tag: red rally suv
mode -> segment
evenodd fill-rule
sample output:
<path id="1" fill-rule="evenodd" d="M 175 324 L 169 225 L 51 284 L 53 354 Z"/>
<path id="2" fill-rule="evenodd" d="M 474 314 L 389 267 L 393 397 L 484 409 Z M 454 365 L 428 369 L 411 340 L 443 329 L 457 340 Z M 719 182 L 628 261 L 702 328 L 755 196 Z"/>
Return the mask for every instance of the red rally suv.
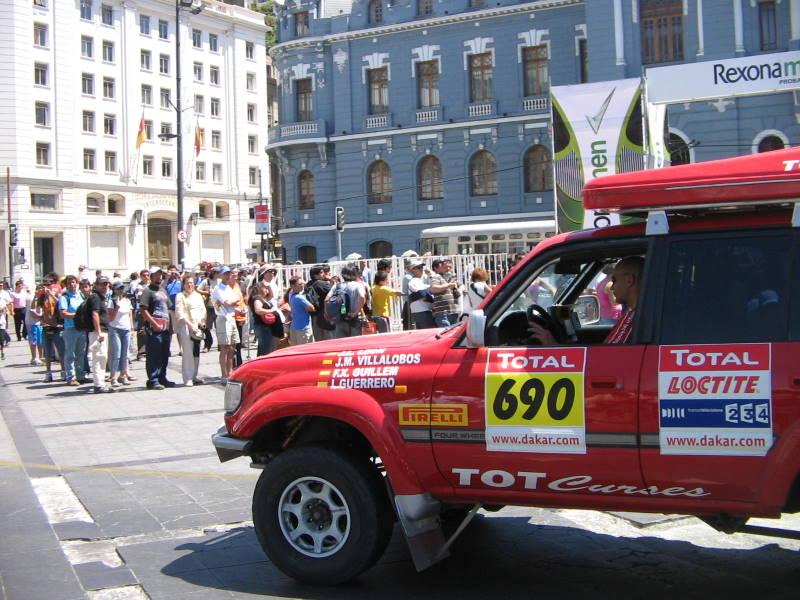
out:
<path id="1" fill-rule="evenodd" d="M 464 526 L 480 506 L 518 505 L 698 514 L 721 531 L 736 531 L 750 516 L 775 517 L 800 508 L 800 150 L 791 150 L 595 179 L 584 188 L 585 208 L 616 215 L 642 217 L 634 223 L 558 235 L 536 246 L 465 322 L 449 328 L 342 339 L 289 348 L 244 364 L 234 373 L 225 390 L 225 426 L 212 437 L 221 461 L 245 455 L 262 471 L 253 498 L 253 518 L 258 538 L 269 558 L 289 576 L 314 583 L 341 583 L 370 567 L 383 553 L 396 520 L 400 523 L 418 570 L 440 561 L 463 526 L 447 539 L 441 525 L 443 516 L 456 513 Z M 624 284 L 611 268 L 622 259 L 639 266 L 625 285 L 637 287 L 636 309 L 616 306 L 612 291 Z M 548 346 L 531 337 L 532 322 L 547 330 Z"/>

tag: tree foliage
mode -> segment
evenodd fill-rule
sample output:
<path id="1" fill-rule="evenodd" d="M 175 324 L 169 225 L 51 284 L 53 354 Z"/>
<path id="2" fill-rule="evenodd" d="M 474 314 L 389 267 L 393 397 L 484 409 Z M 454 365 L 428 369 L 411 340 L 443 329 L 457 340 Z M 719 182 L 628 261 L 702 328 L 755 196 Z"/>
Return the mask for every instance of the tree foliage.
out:
<path id="1" fill-rule="evenodd" d="M 254 2 L 250 7 L 255 11 L 263 13 L 265 23 L 270 29 L 265 35 L 265 44 L 267 49 L 268 49 L 277 42 L 277 22 L 273 10 L 274 0 L 267 0 L 267 1 L 259 4 Z"/>

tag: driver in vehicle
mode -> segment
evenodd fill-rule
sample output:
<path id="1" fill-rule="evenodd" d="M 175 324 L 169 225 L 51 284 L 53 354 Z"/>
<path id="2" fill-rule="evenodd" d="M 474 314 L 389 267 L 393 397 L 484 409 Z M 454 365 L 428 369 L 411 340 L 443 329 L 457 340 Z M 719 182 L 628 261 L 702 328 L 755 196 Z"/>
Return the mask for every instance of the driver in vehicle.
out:
<path id="1" fill-rule="evenodd" d="M 611 344 L 626 344 L 631 335 L 641 287 L 644 259 L 639 256 L 629 256 L 620 260 L 615 264 L 611 277 L 612 284 L 611 289 L 618 303 L 625 305 L 628 308 L 602 343 Z M 529 320 L 528 330 L 533 338 L 543 345 L 559 345 L 560 343 L 549 329 L 536 322 Z"/>

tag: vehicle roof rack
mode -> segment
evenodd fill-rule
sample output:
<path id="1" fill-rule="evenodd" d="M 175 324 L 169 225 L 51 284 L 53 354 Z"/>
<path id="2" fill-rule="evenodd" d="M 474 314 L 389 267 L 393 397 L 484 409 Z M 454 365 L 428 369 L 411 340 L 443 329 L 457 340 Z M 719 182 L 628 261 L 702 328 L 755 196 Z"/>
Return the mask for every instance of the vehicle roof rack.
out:
<path id="1" fill-rule="evenodd" d="M 598 178 L 587 183 L 583 191 L 584 208 L 601 213 L 614 213 L 647 218 L 648 233 L 661 234 L 668 232 L 667 216 L 672 215 L 725 213 L 793 206 L 792 225 L 800 228 L 800 147 L 728 159 L 629 173 Z"/>

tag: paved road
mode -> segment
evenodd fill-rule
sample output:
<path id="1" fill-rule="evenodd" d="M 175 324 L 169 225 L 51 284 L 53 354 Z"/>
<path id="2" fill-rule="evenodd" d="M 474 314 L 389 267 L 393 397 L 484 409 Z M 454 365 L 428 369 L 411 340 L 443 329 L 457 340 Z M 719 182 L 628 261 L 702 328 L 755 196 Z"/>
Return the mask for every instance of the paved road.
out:
<path id="1" fill-rule="evenodd" d="M 222 387 L 216 384 L 157 392 L 143 390 L 143 364 L 135 363 L 140 385 L 113 395 L 92 395 L 85 389 L 42 383 L 42 368 L 28 366 L 23 345 L 14 342 L 0 366 L 0 595 L 11 600 L 131 599 L 292 598 L 324 599 L 419 598 L 609 598 L 649 596 L 659 598 L 759 597 L 796 599 L 800 574 L 800 516 L 785 517 L 780 522 L 756 521 L 753 526 L 781 527 L 783 538 L 757 530 L 726 537 L 692 518 L 556 510 L 509 508 L 494 514 L 480 514 L 456 543 L 451 559 L 422 574 L 415 573 L 403 540 L 397 531 L 380 563 L 355 583 L 335 589 L 300 585 L 277 572 L 258 547 L 250 519 L 250 498 L 257 474 L 242 460 L 219 464 L 208 438 L 222 420 Z M 217 373 L 216 354 L 203 354 L 201 374 L 211 377 Z"/>

